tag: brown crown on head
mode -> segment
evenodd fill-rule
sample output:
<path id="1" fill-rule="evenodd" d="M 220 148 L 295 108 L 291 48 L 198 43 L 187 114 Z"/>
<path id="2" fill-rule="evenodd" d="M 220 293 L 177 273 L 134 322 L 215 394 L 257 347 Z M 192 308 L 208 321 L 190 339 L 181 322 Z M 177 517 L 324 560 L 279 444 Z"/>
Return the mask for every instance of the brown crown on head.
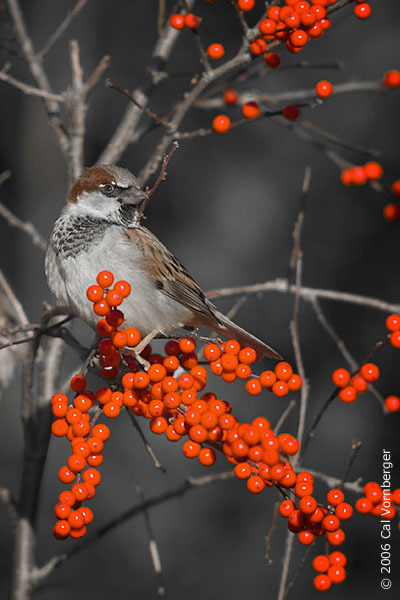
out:
<path id="1" fill-rule="evenodd" d="M 83 191 L 98 190 L 100 185 L 113 182 L 115 178 L 108 170 L 101 166 L 93 166 L 86 169 L 77 179 L 71 189 L 68 196 L 68 202 L 75 203 L 78 201 L 78 197 L 82 194 Z"/>

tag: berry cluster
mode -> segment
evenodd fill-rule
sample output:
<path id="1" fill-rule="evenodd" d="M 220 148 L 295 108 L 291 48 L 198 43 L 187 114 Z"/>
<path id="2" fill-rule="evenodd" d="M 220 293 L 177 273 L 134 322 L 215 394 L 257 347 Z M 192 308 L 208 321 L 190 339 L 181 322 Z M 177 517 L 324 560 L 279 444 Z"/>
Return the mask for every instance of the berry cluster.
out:
<path id="1" fill-rule="evenodd" d="M 347 563 L 346 555 L 342 552 L 338 551 L 334 551 L 328 555 L 317 555 L 313 560 L 313 569 L 319 573 L 314 580 L 314 587 L 320 591 L 325 591 L 329 589 L 333 583 L 340 583 L 344 581 L 346 577 L 345 567 Z"/>
<path id="2" fill-rule="evenodd" d="M 370 481 L 364 485 L 364 496 L 357 499 L 355 506 L 356 510 L 361 514 L 371 514 L 378 517 L 390 520 L 394 518 L 396 514 L 396 510 L 393 505 L 394 504 L 400 507 L 400 488 L 396 489 L 392 492 L 386 488 L 384 492 L 380 485 L 374 481 Z"/>
<path id="3" fill-rule="evenodd" d="M 327 16 L 326 7 L 330 4 L 335 4 L 336 0 L 297 0 L 285 0 L 285 6 L 272 6 L 267 9 L 265 18 L 260 21 L 259 28 L 262 38 L 257 38 L 256 42 L 260 45 L 260 40 L 275 40 L 284 41 L 288 50 L 293 53 L 297 53 L 308 43 L 310 39 L 317 39 L 322 37 L 326 29 L 330 27 L 331 23 Z"/>
<path id="4" fill-rule="evenodd" d="M 359 371 L 352 376 L 346 368 L 339 368 L 334 371 L 332 375 L 333 384 L 339 388 L 338 395 L 341 400 L 346 403 L 351 403 L 355 401 L 359 393 L 367 392 L 369 387 L 368 384 L 377 381 L 380 375 L 379 368 L 373 363 L 369 362 L 364 364 L 363 364 Z"/>
<path id="5" fill-rule="evenodd" d="M 370 161 L 363 165 L 350 167 L 343 170 L 341 174 L 341 179 L 342 183 L 348 186 L 359 186 L 363 185 L 368 181 L 377 181 L 383 176 L 383 168 L 377 161 Z"/>
<path id="6" fill-rule="evenodd" d="M 138 358 L 134 351 L 141 339 L 139 331 L 134 328 L 120 329 L 124 322 L 124 315 L 118 307 L 131 292 L 130 285 L 124 281 L 114 282 L 114 276 L 108 271 L 101 271 L 97 277 L 97 284 L 88 287 L 87 296 L 93 304 L 93 310 L 100 318 L 95 328 L 102 337 L 97 347 L 102 378 L 114 381 L 111 386 L 100 387 L 95 393 L 88 390 L 86 379 L 81 375 L 74 376 L 69 385 L 76 395 L 71 406 L 65 394 L 55 394 L 52 400 L 52 411 L 55 418 L 51 430 L 56 437 L 65 437 L 70 441 L 72 454 L 58 472 L 58 478 L 62 483 L 73 484 L 71 490 L 61 493 L 54 513 L 59 520 L 54 529 L 54 534 L 58 539 L 83 537 L 94 514 L 80 503 L 93 496 L 101 478 L 98 468 L 103 462 L 102 448 L 110 433 L 109 427 L 95 423 L 100 414 L 109 418 L 117 418 L 122 407 L 127 407 L 133 414 L 147 418 L 152 433 L 165 434 L 168 440 L 177 441 L 187 436 L 181 449 L 187 458 L 197 458 L 203 466 L 214 465 L 217 450 L 221 452 L 235 465 L 247 465 L 250 470 L 248 488 L 255 493 L 260 492 L 267 480 L 270 486 L 280 481 L 288 487 L 294 485 L 295 477 L 288 461 L 282 464 L 279 450 L 286 456 L 298 453 L 300 443 L 288 433 L 275 436 L 267 419 L 260 417 L 250 424 L 240 423 L 231 413 L 231 404 L 218 399 L 212 392 L 199 393 L 207 384 L 207 369 L 199 363 L 195 340 L 191 338 L 168 341 L 165 345 L 165 356 L 151 352 L 151 347 L 147 346 Z M 279 397 L 301 388 L 301 379 L 287 362 L 279 362 L 273 371 L 263 371 L 260 376 L 254 376 L 250 368 L 257 358 L 256 351 L 249 347 L 243 347 L 235 340 L 228 340 L 225 344 L 207 343 L 202 351 L 211 371 L 228 383 L 239 379 L 246 380 L 246 391 L 252 395 L 258 394 L 265 388 Z M 97 405 L 97 410 L 91 420 L 90 412 Z M 258 475 L 251 477 L 254 468 Z"/>
<path id="7" fill-rule="evenodd" d="M 169 22 L 170 26 L 178 30 L 184 29 L 185 27 L 191 29 L 195 29 L 199 26 L 201 22 L 201 18 L 197 16 L 192 13 L 188 13 L 184 15 L 179 13 L 175 13 L 170 17 Z"/>

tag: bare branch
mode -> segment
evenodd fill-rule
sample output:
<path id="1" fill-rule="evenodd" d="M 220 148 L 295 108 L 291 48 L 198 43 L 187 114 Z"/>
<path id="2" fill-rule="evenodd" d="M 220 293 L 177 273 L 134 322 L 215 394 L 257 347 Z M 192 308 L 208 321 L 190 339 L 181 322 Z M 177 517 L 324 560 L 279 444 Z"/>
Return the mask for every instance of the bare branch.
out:
<path id="1" fill-rule="evenodd" d="M 16 316 L 20 325 L 25 326 L 29 323 L 28 318 L 22 305 L 14 293 L 6 278 L 0 269 L 0 285 L 3 290 L 5 294 L 8 298 L 15 311 Z"/>
<path id="2" fill-rule="evenodd" d="M 168 58 L 176 41 L 180 35 L 179 31 L 171 27 L 165 27 L 164 31 L 158 39 L 153 51 L 149 67 L 146 70 L 147 77 L 142 87 L 135 90 L 132 95 L 142 108 L 147 106 L 152 90 L 165 76 L 163 69 Z M 101 154 L 97 162 L 101 164 L 110 164 L 117 163 L 120 157 L 132 140 L 142 112 L 138 107 L 130 103 L 121 121 L 103 152 Z M 194 4 L 194 0 L 187 0 L 188 7 L 191 8 Z M 168 143 L 161 153 L 165 152 Z"/>
<path id="3" fill-rule="evenodd" d="M 162 165 L 158 176 L 156 181 L 151 189 L 147 190 L 147 196 L 143 202 L 141 206 L 141 210 L 139 211 L 143 214 L 146 206 L 150 198 L 156 190 L 162 181 L 165 180 L 167 173 L 166 169 L 169 162 L 175 152 L 179 148 L 179 144 L 176 140 L 172 144 L 169 154 L 165 154 L 162 161 Z"/>
<path id="4" fill-rule="evenodd" d="M 32 42 L 27 32 L 18 0 L 6 0 L 11 15 L 14 23 L 15 32 L 22 49 L 24 55 L 39 89 L 48 93 L 53 93 L 46 74 L 42 66 L 41 60 L 35 53 Z M 61 149 L 64 154 L 67 154 L 69 149 L 69 139 L 63 128 L 57 102 L 43 98 L 46 111 L 51 125 L 57 137 Z"/>
<path id="5" fill-rule="evenodd" d="M 84 85 L 84 93 L 86 94 L 96 85 L 104 71 L 107 69 L 111 62 L 111 58 L 109 55 L 105 55 L 101 60 L 87 80 Z"/>
<path id="6" fill-rule="evenodd" d="M 28 222 L 24 222 L 17 217 L 7 208 L 0 202 L 0 214 L 8 221 L 9 225 L 16 227 L 28 234 L 31 238 L 33 243 L 44 251 L 46 248 L 46 242 L 38 232 L 32 223 Z"/>
<path id="7" fill-rule="evenodd" d="M 84 165 L 84 149 L 85 127 L 85 121 L 87 109 L 83 79 L 83 72 L 80 60 L 80 54 L 78 42 L 75 40 L 71 40 L 70 45 L 70 58 L 71 62 L 73 86 L 67 95 L 67 101 L 70 112 L 71 120 L 70 157 L 70 169 L 73 180 L 82 173 Z"/>
<path id="8" fill-rule="evenodd" d="M 160 470 L 165 473 L 166 469 L 162 465 L 155 454 L 151 446 L 147 440 L 133 413 L 127 408 L 127 413 L 133 425 L 137 431 L 144 445 L 146 450 L 150 456 L 153 461 L 155 468 Z"/>
<path id="9" fill-rule="evenodd" d="M 155 574 L 158 585 L 157 593 L 161 596 L 165 594 L 165 586 L 163 580 L 162 567 L 159 553 L 149 513 L 147 509 L 144 509 L 143 511 L 146 528 L 149 539 L 149 548 Z M 142 488 L 139 486 L 137 486 L 137 490 L 140 496 L 142 503 L 144 503 L 145 499 Z"/>
<path id="10" fill-rule="evenodd" d="M 326 299 L 374 308 L 381 311 L 388 312 L 400 312 L 400 304 L 387 302 L 376 298 L 344 292 L 301 286 L 299 289 L 299 294 L 301 298 L 311 302 L 315 298 Z M 257 294 L 261 292 L 275 292 L 296 294 L 296 286 L 289 283 L 287 279 L 279 278 L 267 282 L 234 288 L 224 288 L 217 290 L 213 290 L 206 293 L 206 297 L 211 298 L 215 298 L 246 294 Z"/>
<path id="11" fill-rule="evenodd" d="M 43 59 L 44 57 L 50 50 L 55 43 L 64 33 L 71 23 L 83 8 L 87 2 L 87 0 L 78 0 L 78 1 L 74 8 L 69 12 L 65 18 L 50 37 L 40 52 L 37 53 L 38 58 Z"/>
<path id="12" fill-rule="evenodd" d="M 141 106 L 141 105 L 133 96 L 127 89 L 124 89 L 114 83 L 108 79 L 107 79 L 105 83 L 107 87 L 115 90 L 126 96 L 131 102 L 145 114 L 154 120 L 156 125 L 168 125 L 165 121 L 159 117 L 149 109 L 145 107 Z"/>
<path id="13" fill-rule="evenodd" d="M 31 95 L 40 97 L 44 99 L 50 100 L 56 102 L 65 102 L 65 96 L 57 94 L 38 89 L 26 83 L 20 81 L 10 75 L 5 71 L 9 70 L 5 68 L 9 66 L 7 63 L 0 72 L 0 80 L 1 80 L 15 87 L 23 92 L 27 95 Z"/>

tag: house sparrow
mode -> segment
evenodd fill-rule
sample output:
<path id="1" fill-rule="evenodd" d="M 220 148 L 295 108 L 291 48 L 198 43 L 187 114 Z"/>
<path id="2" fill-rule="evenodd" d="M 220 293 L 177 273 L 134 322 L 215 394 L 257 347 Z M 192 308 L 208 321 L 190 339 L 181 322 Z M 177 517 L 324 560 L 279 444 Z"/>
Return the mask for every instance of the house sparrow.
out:
<path id="1" fill-rule="evenodd" d="M 126 169 L 112 165 L 101 165 L 88 168 L 76 180 L 69 193 L 66 205 L 54 226 L 49 239 L 45 261 L 45 271 L 48 283 L 58 302 L 93 326 L 98 321 L 86 297 L 86 289 L 95 282 L 98 273 L 102 270 L 111 271 L 117 280 L 127 280 L 133 289 L 131 295 L 124 300 L 123 309 L 127 327 L 136 327 L 145 338 L 147 342 L 158 334 L 165 334 L 177 328 L 204 326 L 210 328 L 225 338 L 234 338 L 244 346 L 250 346 L 255 349 L 259 358 L 265 357 L 280 358 L 279 354 L 270 347 L 232 322 L 214 307 L 185 268 L 150 231 L 141 224 L 139 207 L 147 195 L 142 191 L 136 178 Z"/>

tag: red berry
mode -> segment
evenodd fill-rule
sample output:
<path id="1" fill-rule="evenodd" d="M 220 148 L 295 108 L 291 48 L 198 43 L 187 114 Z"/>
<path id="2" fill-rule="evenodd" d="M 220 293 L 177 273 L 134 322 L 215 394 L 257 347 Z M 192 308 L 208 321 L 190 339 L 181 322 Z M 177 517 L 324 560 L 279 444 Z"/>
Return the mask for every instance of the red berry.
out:
<path id="1" fill-rule="evenodd" d="M 184 20 L 185 26 L 189 28 L 190 29 L 194 29 L 198 27 L 200 25 L 201 21 L 200 17 L 197 16 L 192 13 L 188 13 L 187 15 L 186 13 Z"/>
<path id="2" fill-rule="evenodd" d="M 384 206 L 383 213 L 384 217 L 387 221 L 392 222 L 397 221 L 400 217 L 400 206 L 396 203 L 390 203 Z"/>
<path id="3" fill-rule="evenodd" d="M 329 558 L 325 555 L 317 555 L 313 560 L 312 564 L 314 569 L 315 570 L 319 573 L 326 573 L 330 567 L 331 565 Z"/>
<path id="4" fill-rule="evenodd" d="M 367 363 L 363 364 L 360 370 L 360 374 L 363 376 L 366 381 L 371 383 L 377 381 L 379 377 L 380 373 L 379 368 L 373 363 Z"/>
<path id="5" fill-rule="evenodd" d="M 364 19 L 368 18 L 371 14 L 372 10 L 370 5 L 368 3 L 364 2 L 363 3 L 357 4 L 354 8 L 353 10 L 356 17 L 360 19 Z"/>
<path id="6" fill-rule="evenodd" d="M 113 285 L 114 279 L 114 277 L 112 273 L 104 270 L 104 271 L 99 272 L 98 276 L 97 277 L 97 282 L 101 287 L 105 289 L 109 288 Z"/>
<path id="7" fill-rule="evenodd" d="M 326 98 L 330 96 L 333 92 L 333 87 L 331 83 L 329 81 L 325 80 L 321 80 L 316 84 L 316 88 L 315 88 L 317 96 L 321 98 Z"/>
<path id="8" fill-rule="evenodd" d="M 364 171 L 367 178 L 369 180 L 373 181 L 378 180 L 382 177 L 383 173 L 383 169 L 382 167 L 378 162 L 374 161 L 368 161 L 364 166 Z"/>
<path id="9" fill-rule="evenodd" d="M 212 122 L 212 129 L 217 133 L 224 133 L 230 129 L 231 125 L 231 119 L 226 115 L 221 114 L 215 117 Z"/>
<path id="10" fill-rule="evenodd" d="M 327 574 L 318 574 L 314 579 L 314 586 L 317 590 L 322 591 L 326 591 L 331 587 L 332 583 L 331 579 L 330 578 Z"/>
<path id="11" fill-rule="evenodd" d="M 238 101 L 239 97 L 236 91 L 230 88 L 229 88 L 224 91 L 223 98 L 226 104 L 231 105 L 235 105 Z"/>
<path id="12" fill-rule="evenodd" d="M 338 368 L 333 372 L 332 377 L 333 383 L 338 387 L 343 388 L 347 386 L 350 382 L 350 378 L 351 378 L 350 374 L 348 370 L 343 368 Z"/>
<path id="13" fill-rule="evenodd" d="M 386 398 L 384 402 L 385 407 L 388 412 L 398 412 L 400 409 L 400 400 L 399 396 L 391 395 L 387 397 Z"/>
<path id="14" fill-rule="evenodd" d="M 296 120 L 299 116 L 300 112 L 297 106 L 293 105 L 288 105 L 283 109 L 282 114 L 286 119 L 291 120 Z"/>
<path id="15" fill-rule="evenodd" d="M 169 22 L 170 26 L 176 29 L 181 30 L 184 28 L 185 24 L 185 17 L 182 15 L 177 13 L 175 14 L 174 14 L 170 17 Z"/>
<path id="16" fill-rule="evenodd" d="M 351 385 L 348 385 L 340 390 L 338 394 L 338 395 L 340 399 L 341 400 L 346 403 L 351 403 L 355 401 L 357 397 L 358 393 L 356 389 Z"/>
<path id="17" fill-rule="evenodd" d="M 244 117 L 248 119 L 252 119 L 256 117 L 260 114 L 260 109 L 256 102 L 251 101 L 246 103 L 242 106 L 242 113 Z"/>
<path id="18" fill-rule="evenodd" d="M 223 45 L 219 43 L 216 43 L 209 45 L 207 50 L 208 56 L 212 59 L 218 59 L 222 58 L 225 52 Z"/>
<path id="19" fill-rule="evenodd" d="M 400 86 L 400 72 L 397 70 L 392 70 L 385 73 L 382 81 L 383 85 L 389 88 L 396 88 Z"/>
<path id="20" fill-rule="evenodd" d="M 243 11 L 249 11 L 253 9 L 255 5 L 255 0 L 238 0 L 237 5 L 238 3 L 238 8 Z"/>

